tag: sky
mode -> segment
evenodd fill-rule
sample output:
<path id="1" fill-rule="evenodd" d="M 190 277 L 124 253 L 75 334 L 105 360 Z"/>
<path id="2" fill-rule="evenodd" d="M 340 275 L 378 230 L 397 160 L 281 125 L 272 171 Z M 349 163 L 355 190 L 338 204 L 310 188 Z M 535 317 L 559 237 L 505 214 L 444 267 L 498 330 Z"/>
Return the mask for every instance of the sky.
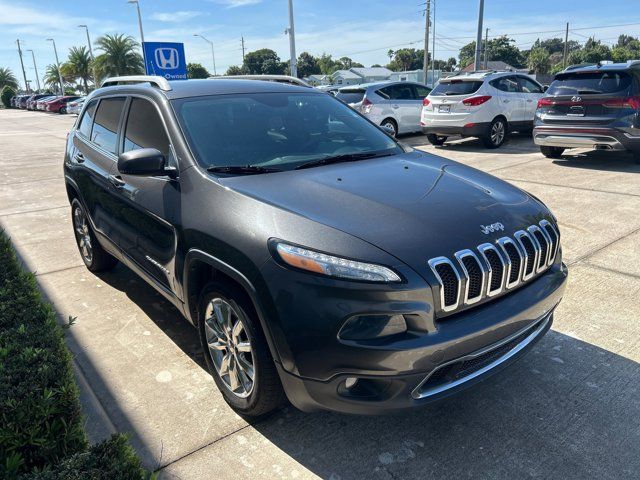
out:
<path id="1" fill-rule="evenodd" d="M 200 34 L 214 42 L 217 74 L 224 73 L 229 65 L 239 65 L 242 61 L 241 37 L 244 36 L 247 51 L 271 47 L 285 61 L 289 56 L 288 36 L 283 33 L 288 24 L 288 0 L 140 0 L 145 40 L 184 42 L 188 62 L 199 62 L 212 72 L 213 68 L 210 47 L 205 41 L 193 35 Z M 315 55 L 327 52 L 335 57 L 348 56 L 365 65 L 388 63 L 387 50 L 407 47 L 422 48 L 425 21 L 422 13 L 424 0 L 294 0 L 297 53 L 307 51 Z M 93 40 L 106 33 L 124 33 L 140 40 L 135 7 L 122 0 L 0 0 L 0 67 L 9 67 L 18 78 L 22 79 L 16 39 L 23 41 L 27 78 L 34 81 L 35 75 L 30 49 L 34 51 L 41 78 L 46 66 L 55 62 L 53 46 L 46 38 L 55 38 L 61 63 L 71 46 L 86 45 L 85 32 L 76 25 L 87 24 Z M 520 48 L 527 50 L 536 39 L 564 35 L 565 22 L 570 22 L 570 39 L 581 41 L 592 35 L 608 44 L 615 43 L 620 32 L 640 36 L 640 2 L 631 0 L 485 0 L 485 27 L 490 28 L 489 37 L 509 34 Z M 475 38 L 478 0 L 436 0 L 436 59 L 457 58 L 459 48 Z"/>

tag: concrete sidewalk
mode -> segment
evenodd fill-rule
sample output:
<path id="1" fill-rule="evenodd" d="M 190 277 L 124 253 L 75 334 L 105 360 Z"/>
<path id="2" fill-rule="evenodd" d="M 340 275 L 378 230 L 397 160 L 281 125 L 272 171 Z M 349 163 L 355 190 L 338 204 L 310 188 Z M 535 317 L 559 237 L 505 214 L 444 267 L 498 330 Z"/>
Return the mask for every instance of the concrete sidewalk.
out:
<path id="1" fill-rule="evenodd" d="M 92 440 L 97 440 L 114 430 L 132 432 L 132 441 L 148 467 L 161 470 L 161 478 L 199 479 L 220 478 L 499 478 L 637 478 L 640 471 L 640 301 L 640 168 L 624 155 L 598 154 L 552 161 L 541 156 L 529 138 L 515 136 L 499 151 L 485 150 L 475 141 L 455 142 L 442 148 L 424 147 L 425 137 L 410 137 L 404 141 L 498 175 L 537 195 L 553 209 L 562 227 L 565 260 L 570 264 L 570 283 L 551 332 L 520 362 L 472 391 L 418 411 L 387 417 L 356 417 L 328 413 L 302 414 L 291 407 L 253 426 L 229 410 L 204 367 L 196 333 L 161 296 L 121 265 L 111 272 L 97 276 L 86 271 L 75 248 L 62 172 L 62 158 L 66 134 L 75 117 L 0 109 L 0 227 L 4 228 L 62 317 L 78 317 L 67 338 L 75 357 Z"/>

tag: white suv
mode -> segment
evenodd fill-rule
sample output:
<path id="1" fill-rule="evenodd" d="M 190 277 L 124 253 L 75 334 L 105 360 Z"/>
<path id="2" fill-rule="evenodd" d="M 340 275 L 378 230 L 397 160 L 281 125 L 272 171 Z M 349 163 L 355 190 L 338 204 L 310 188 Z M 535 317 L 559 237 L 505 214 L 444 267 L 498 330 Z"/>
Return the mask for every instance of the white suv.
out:
<path id="1" fill-rule="evenodd" d="M 429 141 L 435 145 L 442 145 L 448 136 L 455 135 L 479 137 L 487 148 L 499 148 L 510 131 L 531 131 L 538 101 L 542 96 L 545 88 L 533 79 L 525 75 L 512 72 L 479 72 L 442 79 L 424 101 L 421 116 L 421 126 Z"/>

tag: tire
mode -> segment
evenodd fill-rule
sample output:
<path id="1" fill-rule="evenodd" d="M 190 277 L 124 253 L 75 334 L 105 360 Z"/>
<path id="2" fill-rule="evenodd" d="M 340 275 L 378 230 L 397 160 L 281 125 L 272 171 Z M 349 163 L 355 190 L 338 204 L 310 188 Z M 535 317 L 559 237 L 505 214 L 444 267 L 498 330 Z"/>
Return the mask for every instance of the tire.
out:
<path id="1" fill-rule="evenodd" d="M 441 146 L 444 144 L 448 137 L 434 134 L 427 134 L 427 139 L 432 145 L 437 146 Z"/>
<path id="2" fill-rule="evenodd" d="M 383 120 L 381 124 L 381 126 L 386 126 L 393 129 L 394 133 L 393 134 L 394 139 L 398 134 L 398 126 L 394 119 L 388 118 L 384 120 Z"/>
<path id="3" fill-rule="evenodd" d="M 211 282 L 204 287 L 200 296 L 198 311 L 198 330 L 208 369 L 225 400 L 238 414 L 254 418 L 266 415 L 283 405 L 286 398 L 272 357 L 265 337 L 254 309 L 246 295 L 239 287 L 217 282 Z"/>
<path id="4" fill-rule="evenodd" d="M 561 158 L 562 154 L 563 153 L 565 149 L 561 147 L 545 146 L 540 146 L 540 150 L 543 155 L 548 158 L 554 159 L 558 159 Z"/>
<path id="5" fill-rule="evenodd" d="M 59 114 L 66 114 L 67 112 L 66 107 L 61 107 L 59 111 Z"/>
<path id="6" fill-rule="evenodd" d="M 506 120 L 500 117 L 496 117 L 491 123 L 485 135 L 481 137 L 481 139 L 486 148 L 494 149 L 500 147 L 504 142 L 506 138 L 508 130 L 508 126 Z"/>
<path id="7" fill-rule="evenodd" d="M 76 197 L 72 202 L 72 223 L 77 246 L 83 261 L 88 269 L 93 272 L 107 271 L 113 268 L 117 263 L 118 260 L 104 250 L 97 240 L 88 220 L 88 217 L 84 208 Z"/>

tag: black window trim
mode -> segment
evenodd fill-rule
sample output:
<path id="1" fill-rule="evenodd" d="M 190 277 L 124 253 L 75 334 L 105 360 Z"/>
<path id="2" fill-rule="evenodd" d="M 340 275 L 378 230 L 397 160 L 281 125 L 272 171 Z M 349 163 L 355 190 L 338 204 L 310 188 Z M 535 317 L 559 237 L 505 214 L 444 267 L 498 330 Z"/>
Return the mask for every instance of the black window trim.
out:
<path id="1" fill-rule="evenodd" d="M 120 136 L 118 142 L 118 150 L 119 154 L 124 153 L 124 146 L 126 131 L 126 127 L 129 117 L 131 104 L 133 98 L 139 98 L 147 101 L 151 103 L 155 109 L 160 119 L 169 142 L 170 151 L 176 164 L 173 168 L 175 168 L 176 172 L 180 172 L 180 163 L 179 158 L 175 149 L 174 142 L 169 132 L 165 118 L 157 104 L 152 97 L 137 93 L 133 93 L 129 94 L 126 94 L 127 98 L 123 112 L 123 118 L 120 127 Z M 166 165 L 165 168 L 171 168 L 171 165 Z M 167 176 L 167 179 L 174 180 L 174 179 Z M 166 177 L 154 177 L 163 179 Z"/>
<path id="2" fill-rule="evenodd" d="M 520 74 L 521 75 L 517 75 L 518 80 L 525 79 L 523 80 L 528 80 L 535 84 L 540 88 L 540 92 L 535 92 L 540 94 L 544 93 L 544 89 L 542 85 L 534 79 L 528 76 Z M 519 80 L 518 83 L 518 87 L 520 91 L 520 93 L 527 93 L 522 90 L 522 86 Z M 533 93 L 528 93 L 531 94 Z"/>

